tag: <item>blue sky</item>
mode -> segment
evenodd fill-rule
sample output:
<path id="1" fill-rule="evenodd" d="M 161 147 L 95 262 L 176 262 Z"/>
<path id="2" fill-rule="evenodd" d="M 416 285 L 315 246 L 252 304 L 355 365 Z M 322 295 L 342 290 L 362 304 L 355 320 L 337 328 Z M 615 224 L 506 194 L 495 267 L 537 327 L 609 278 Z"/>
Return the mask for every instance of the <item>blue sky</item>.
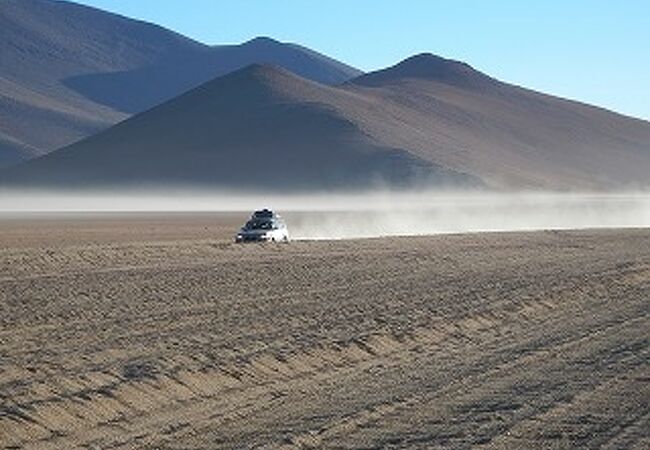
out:
<path id="1" fill-rule="evenodd" d="M 80 0 L 85 4 L 156 23 L 208 44 L 240 43 L 256 36 L 269 36 L 279 40 L 299 43 L 367 71 L 389 66 L 415 53 L 429 52 L 464 61 L 499 79 L 545 92 L 602 106 L 616 111 L 650 120 L 650 0 L 491 0 L 274 0 Z"/>

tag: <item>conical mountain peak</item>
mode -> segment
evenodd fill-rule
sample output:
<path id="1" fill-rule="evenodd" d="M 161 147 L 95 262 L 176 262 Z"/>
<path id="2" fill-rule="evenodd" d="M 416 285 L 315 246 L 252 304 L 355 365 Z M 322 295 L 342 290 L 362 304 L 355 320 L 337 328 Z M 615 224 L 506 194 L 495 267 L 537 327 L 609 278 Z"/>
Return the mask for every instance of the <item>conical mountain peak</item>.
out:
<path id="1" fill-rule="evenodd" d="M 421 53 L 408 58 L 389 68 L 363 75 L 352 81 L 355 84 L 371 86 L 377 86 L 389 84 L 405 80 L 414 80 L 433 81 L 460 87 L 471 87 L 478 88 L 494 80 L 463 62 L 444 58 L 430 53 Z"/>

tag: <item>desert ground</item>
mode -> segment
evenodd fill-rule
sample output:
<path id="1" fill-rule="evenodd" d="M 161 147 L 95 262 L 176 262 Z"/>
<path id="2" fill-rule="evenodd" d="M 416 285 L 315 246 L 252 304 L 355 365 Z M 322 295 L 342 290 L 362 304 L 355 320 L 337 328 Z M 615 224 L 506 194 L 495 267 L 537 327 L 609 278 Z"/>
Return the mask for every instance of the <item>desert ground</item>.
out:
<path id="1" fill-rule="evenodd" d="M 232 233 L 245 218 L 245 214 L 108 214 L 5 215 L 0 218 L 0 449 L 71 449 L 354 448 L 553 449 L 557 448 L 648 449 L 650 443 L 650 229 L 512 232 L 238 245 L 232 243 Z"/>

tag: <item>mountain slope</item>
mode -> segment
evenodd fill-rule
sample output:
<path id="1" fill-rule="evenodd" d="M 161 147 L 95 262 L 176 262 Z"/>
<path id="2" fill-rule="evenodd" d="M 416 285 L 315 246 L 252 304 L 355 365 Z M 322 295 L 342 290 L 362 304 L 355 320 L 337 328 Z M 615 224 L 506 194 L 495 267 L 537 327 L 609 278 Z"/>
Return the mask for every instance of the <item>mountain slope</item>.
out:
<path id="1" fill-rule="evenodd" d="M 340 112 L 348 105 L 360 105 L 368 101 L 359 96 L 298 77 L 280 68 L 264 65 L 254 65 L 209 82 L 179 97 L 76 144 L 9 170 L 10 179 L 36 184 L 67 186 L 82 185 L 203 185 L 237 187 L 243 189 L 261 187 L 280 190 L 297 188 L 308 189 L 367 186 L 379 182 L 400 185 L 429 181 L 462 184 L 474 182 L 470 177 L 441 168 L 399 149 L 390 148 L 373 141 Z"/>
<path id="2" fill-rule="evenodd" d="M 650 169 L 650 123 L 579 103 L 560 99 L 499 82 L 463 64 L 426 54 L 418 55 L 384 71 L 364 75 L 336 88 L 307 80 L 277 67 L 254 65 L 209 82 L 185 94 L 81 142 L 2 173 L 3 178 L 27 185 L 87 186 L 160 185 L 204 185 L 256 189 L 342 189 L 387 186 L 410 187 L 424 184 L 529 189 L 614 189 L 647 188 Z"/>
<path id="3" fill-rule="evenodd" d="M 479 177 L 491 186 L 564 189 L 596 189 L 648 187 L 650 166 L 650 123 L 577 102 L 565 100 L 500 82 L 464 64 L 423 53 L 410 58 L 391 68 L 359 77 L 350 83 L 350 89 L 379 98 L 390 115 L 365 124 L 366 130 L 378 140 L 391 146 L 408 149 L 420 157 Z"/>
<path id="4" fill-rule="evenodd" d="M 284 68 L 305 78 L 328 84 L 339 84 L 361 74 L 358 70 L 352 68 L 330 58 L 294 44 L 284 44 L 266 37 L 260 37 L 239 45 L 232 45 L 211 47 L 199 53 L 189 52 L 162 58 L 154 63 L 130 70 L 106 72 L 75 76 L 63 80 L 64 84 L 98 103 L 129 114 L 139 112 L 199 85 L 209 80 L 255 63 L 273 64 Z"/>
<path id="5" fill-rule="evenodd" d="M 339 83 L 360 74 L 357 70 L 312 51 L 292 44 L 284 44 L 267 38 L 257 39 L 241 45 L 210 47 L 158 26 L 64 1 L 44 0 L 3 0 L 0 5 L 0 166 L 43 154 L 87 136 L 173 97 L 215 77 L 256 62 L 274 63 L 312 79 L 327 83 Z"/>

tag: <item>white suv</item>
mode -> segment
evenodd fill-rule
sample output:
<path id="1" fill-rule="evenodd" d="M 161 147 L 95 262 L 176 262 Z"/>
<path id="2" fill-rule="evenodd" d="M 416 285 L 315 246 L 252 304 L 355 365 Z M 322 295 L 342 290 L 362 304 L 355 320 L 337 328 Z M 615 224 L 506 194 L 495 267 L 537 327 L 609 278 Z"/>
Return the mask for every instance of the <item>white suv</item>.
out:
<path id="1" fill-rule="evenodd" d="M 289 236 L 287 227 L 278 215 L 272 211 L 267 209 L 263 209 L 253 213 L 250 219 L 240 230 L 235 239 L 236 243 L 247 242 L 258 242 L 262 241 L 285 242 L 289 242 Z"/>

